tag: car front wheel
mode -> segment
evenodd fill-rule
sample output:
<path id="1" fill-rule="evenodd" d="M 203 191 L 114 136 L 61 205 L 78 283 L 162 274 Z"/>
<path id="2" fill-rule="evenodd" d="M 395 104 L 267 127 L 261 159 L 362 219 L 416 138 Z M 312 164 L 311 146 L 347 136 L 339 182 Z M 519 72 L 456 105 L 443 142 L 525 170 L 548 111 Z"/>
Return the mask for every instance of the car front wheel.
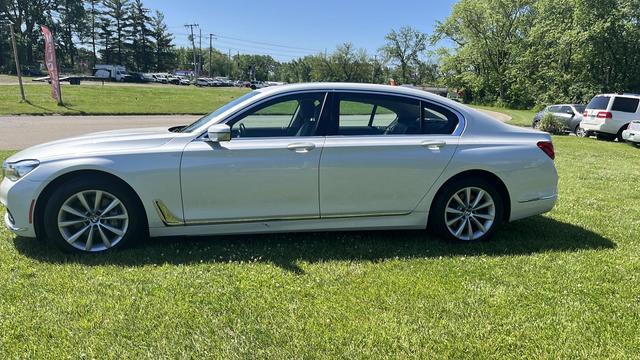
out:
<path id="1" fill-rule="evenodd" d="M 430 224 L 439 235 L 447 239 L 459 241 L 480 241 L 490 238 L 494 233 L 496 228 L 503 218 L 503 200 L 499 192 L 494 185 L 483 179 L 462 179 L 446 185 L 439 194 L 436 199 L 430 215 Z"/>
<path id="2" fill-rule="evenodd" d="M 122 247 L 131 241 L 134 237 L 140 233 L 140 210 L 130 191 L 121 185 L 96 177 L 74 179 L 65 183 L 54 192 L 47 202 L 44 212 L 44 224 L 47 237 L 53 244 L 65 251 L 72 252 L 102 252 Z"/>

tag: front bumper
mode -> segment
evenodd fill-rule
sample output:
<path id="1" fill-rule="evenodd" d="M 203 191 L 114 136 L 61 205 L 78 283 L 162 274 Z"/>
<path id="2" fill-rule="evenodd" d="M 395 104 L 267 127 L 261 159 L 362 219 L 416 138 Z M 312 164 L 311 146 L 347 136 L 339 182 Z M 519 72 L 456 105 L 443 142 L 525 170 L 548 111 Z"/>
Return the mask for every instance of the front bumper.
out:
<path id="1" fill-rule="evenodd" d="M 4 215 L 5 226 L 17 235 L 25 237 L 36 237 L 34 226 L 30 221 L 31 204 L 37 192 L 38 187 L 38 183 L 29 181 L 28 179 L 23 179 L 16 182 L 12 182 L 5 178 L 0 184 L 0 202 L 7 210 Z"/>
<path id="2" fill-rule="evenodd" d="M 622 134 L 623 139 L 628 142 L 640 143 L 640 130 L 624 130 Z"/>

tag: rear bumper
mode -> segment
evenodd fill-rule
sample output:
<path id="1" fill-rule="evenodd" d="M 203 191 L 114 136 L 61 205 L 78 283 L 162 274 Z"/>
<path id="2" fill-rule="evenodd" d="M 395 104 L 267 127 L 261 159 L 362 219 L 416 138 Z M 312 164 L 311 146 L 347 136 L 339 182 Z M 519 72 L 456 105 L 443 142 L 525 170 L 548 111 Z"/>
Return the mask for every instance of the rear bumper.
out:
<path id="1" fill-rule="evenodd" d="M 510 221 L 514 221 L 532 216 L 541 214 L 546 213 L 552 210 L 557 200 L 557 194 L 554 194 L 522 202 L 518 202 L 514 209 L 512 209 Z"/>
<path id="2" fill-rule="evenodd" d="M 597 123 L 587 123 L 583 121 L 580 123 L 580 127 L 587 131 L 597 132 L 602 133 L 614 134 L 614 135 L 618 133 L 619 129 L 618 125 L 605 122 L 596 124 Z"/>
<path id="3" fill-rule="evenodd" d="M 622 134 L 622 136 L 624 140 L 629 142 L 640 143 L 640 131 L 638 130 L 624 130 Z"/>

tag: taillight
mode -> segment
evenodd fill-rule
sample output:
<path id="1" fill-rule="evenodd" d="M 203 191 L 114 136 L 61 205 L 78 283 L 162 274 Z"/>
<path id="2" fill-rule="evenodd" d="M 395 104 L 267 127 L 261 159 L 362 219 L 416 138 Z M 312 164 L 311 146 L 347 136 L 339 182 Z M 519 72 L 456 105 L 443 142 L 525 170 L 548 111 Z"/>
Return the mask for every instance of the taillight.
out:
<path id="1" fill-rule="evenodd" d="M 612 119 L 612 113 L 610 112 L 604 112 L 602 111 L 597 113 L 597 118 L 606 119 Z"/>
<path id="2" fill-rule="evenodd" d="M 555 159 L 555 153 L 553 143 L 550 141 L 541 141 L 537 143 L 537 146 L 548 156 L 553 160 Z"/>
<path id="3" fill-rule="evenodd" d="M 588 117 L 588 111 L 584 111 L 583 113 L 583 117 Z"/>

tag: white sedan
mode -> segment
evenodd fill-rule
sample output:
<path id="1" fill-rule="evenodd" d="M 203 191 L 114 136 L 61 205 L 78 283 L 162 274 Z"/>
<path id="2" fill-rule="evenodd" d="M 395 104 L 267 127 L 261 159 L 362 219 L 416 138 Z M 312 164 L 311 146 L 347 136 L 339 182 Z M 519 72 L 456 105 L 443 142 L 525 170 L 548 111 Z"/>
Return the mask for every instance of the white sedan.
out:
<path id="1" fill-rule="evenodd" d="M 521 219 L 552 210 L 557 197 L 557 179 L 552 141 L 547 133 L 511 126 L 455 102 L 415 89 L 375 85 L 315 83 L 269 87 L 246 94 L 188 126 L 102 132 L 40 145 L 19 152 L 4 161 L 0 200 L 6 207 L 5 224 L 20 237 L 43 237 L 67 251 L 98 252 L 119 248 L 144 236 L 201 235 L 332 230 L 387 229 L 429 229 L 443 237 L 462 241 L 481 240 L 491 237 L 501 222 Z"/>
<path id="2" fill-rule="evenodd" d="M 627 129 L 622 132 L 622 136 L 625 141 L 636 145 L 640 145 L 640 121 L 633 121 L 628 125 Z"/>

